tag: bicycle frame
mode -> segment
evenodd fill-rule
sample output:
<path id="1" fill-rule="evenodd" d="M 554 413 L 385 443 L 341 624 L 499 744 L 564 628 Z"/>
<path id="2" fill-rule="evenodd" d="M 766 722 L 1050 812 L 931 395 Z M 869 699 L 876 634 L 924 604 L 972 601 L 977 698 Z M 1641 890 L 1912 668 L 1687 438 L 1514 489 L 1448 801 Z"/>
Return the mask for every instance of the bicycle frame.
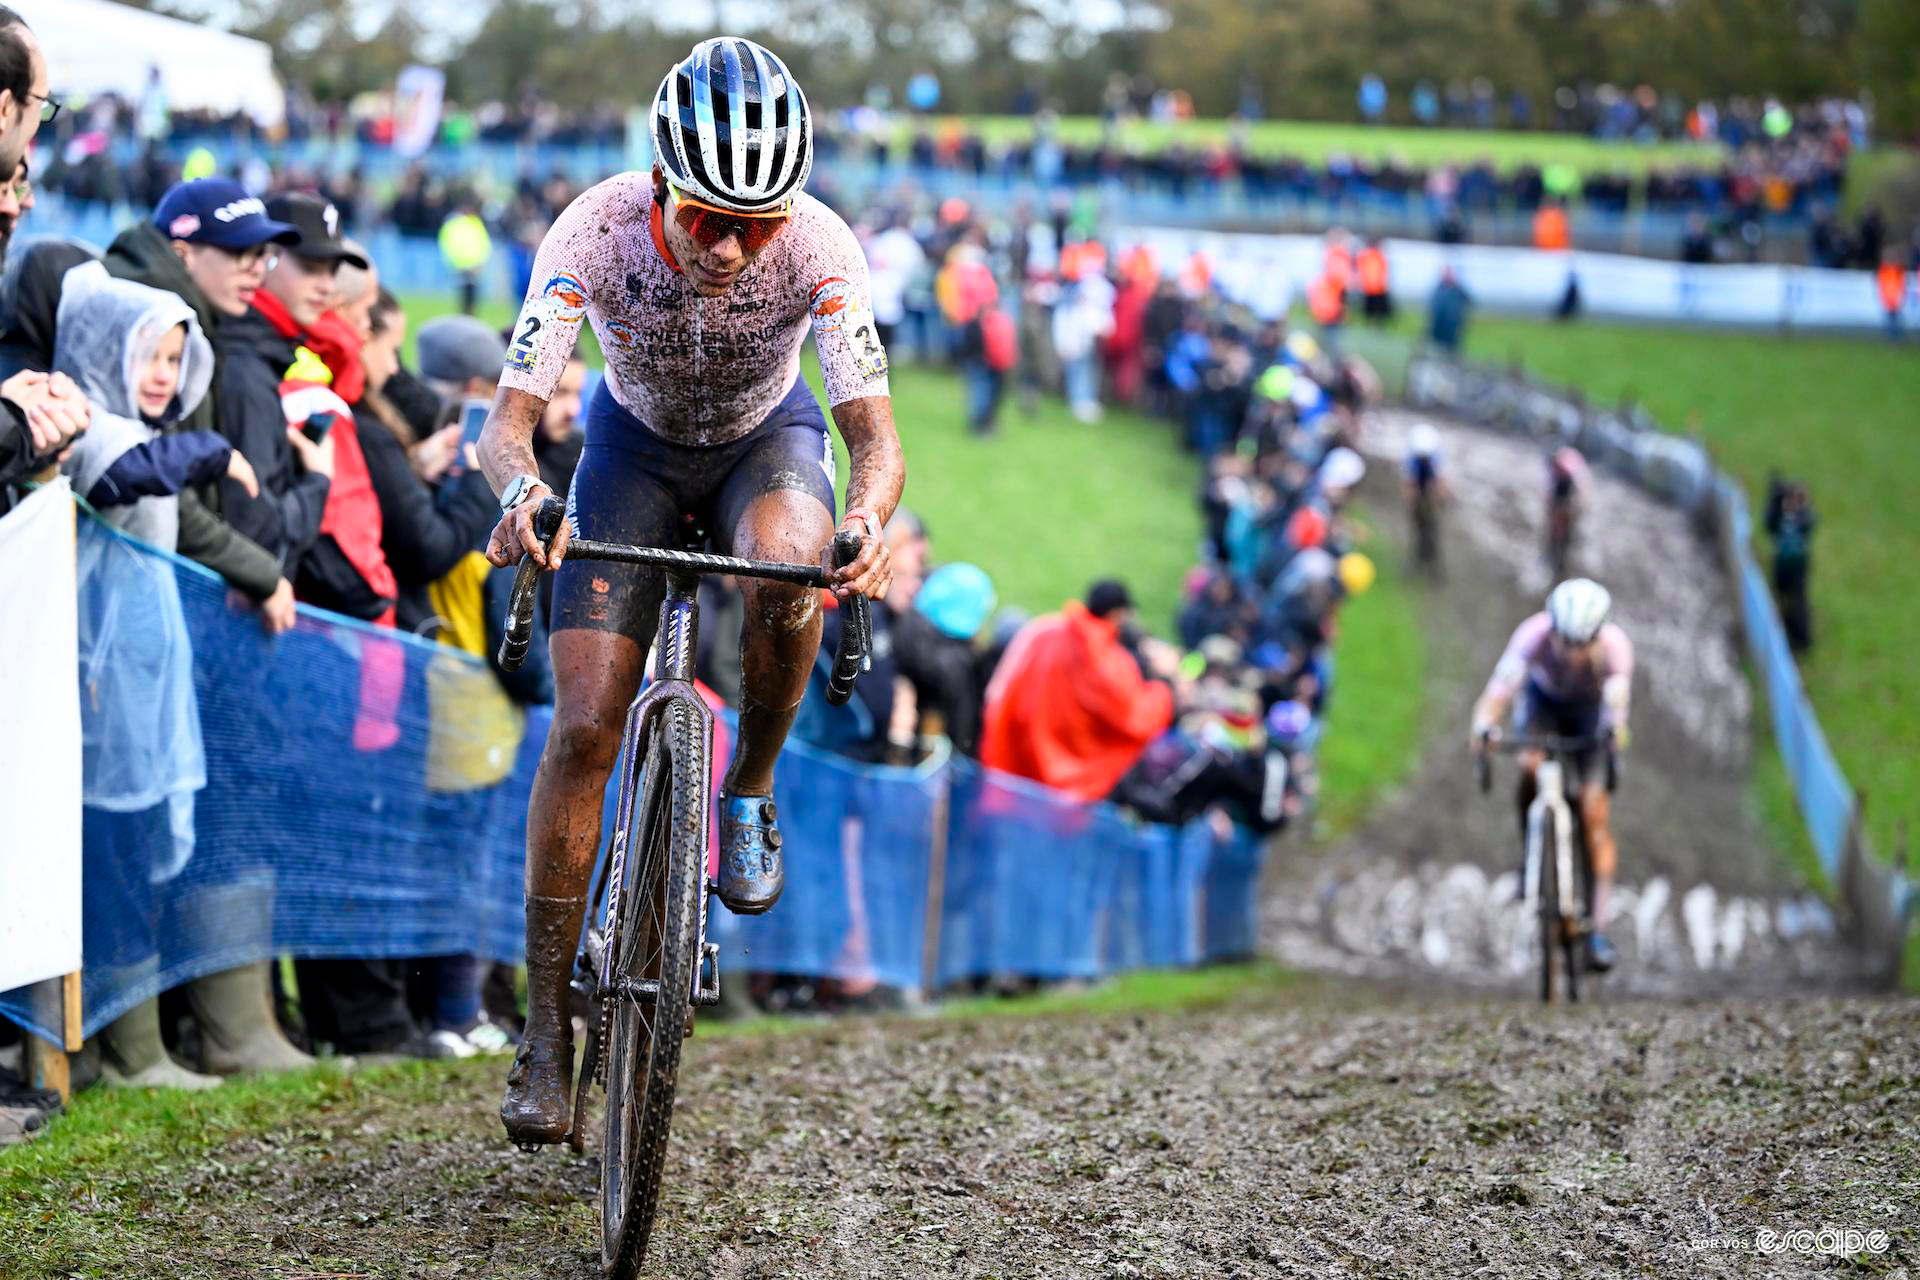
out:
<path id="1" fill-rule="evenodd" d="M 1489 755 L 1493 750 L 1542 752 L 1534 773 L 1535 793 L 1526 810 L 1524 827 L 1521 899 L 1541 920 L 1542 999 L 1552 1000 L 1555 949 L 1565 953 L 1567 999 L 1579 1000 L 1580 965 L 1575 952 L 1590 930 L 1585 901 L 1585 886 L 1591 878 L 1591 868 L 1585 864 L 1584 849 L 1575 838 L 1580 824 L 1568 797 L 1565 755 L 1600 748 L 1606 751 L 1605 777 L 1608 791 L 1613 790 L 1617 778 L 1616 757 L 1605 739 L 1569 739 L 1550 737 L 1524 737 L 1508 740 L 1489 734 L 1483 738 L 1477 764 L 1481 792 L 1491 790 L 1492 774 Z M 1542 902 L 1542 887 L 1546 880 L 1547 858 L 1551 858 L 1553 902 Z"/>
<path id="2" fill-rule="evenodd" d="M 686 701 L 698 709 L 703 759 L 712 759 L 714 715 L 693 684 L 698 632 L 697 574 L 669 571 L 656 632 L 656 663 L 652 679 L 629 706 L 620 757 L 622 767 L 613 844 L 609 858 L 602 937 L 612 936 L 624 875 L 645 740 L 654 717 L 672 700 Z M 699 963 L 695 965 L 692 1000 L 695 1005 L 715 1005 L 719 1001 L 717 946 L 707 943 L 708 894 L 700 897 L 697 931 Z M 606 993 L 615 987 L 611 949 L 606 948 L 600 959 L 599 990 Z M 710 804 L 708 776 L 702 776 L 703 804 Z"/>
<path id="3" fill-rule="evenodd" d="M 670 706 L 682 702 L 696 709 L 699 739 L 698 809 L 710 813 L 715 716 L 693 683 L 698 634 L 698 583 L 702 573 L 733 574 L 822 589 L 829 585 L 828 573 L 819 566 L 750 560 L 668 548 L 642 547 L 577 539 L 566 550 L 570 558 L 616 562 L 664 570 L 666 581 L 656 627 L 652 678 L 630 703 L 622 737 L 619 787 L 611 848 L 600 868 L 594 898 L 601 903 L 599 936 L 589 927 L 573 986 L 588 998 L 590 1015 L 587 1043 L 575 1092 L 573 1123 L 566 1141 L 577 1151 L 584 1150 L 586 1094 L 591 1083 L 604 1083 L 606 1012 L 621 998 L 654 1003 L 661 993 L 656 980 L 616 973 L 619 947 L 614 946 L 627 879 L 643 763 L 656 719 Z M 846 620 L 826 693 L 829 702 L 840 706 L 850 698 L 857 675 L 870 666 L 871 620 L 869 601 L 856 593 L 845 602 Z M 707 941 L 709 901 L 715 890 L 704 857 L 698 871 L 702 891 L 698 895 L 687 1031 L 691 1031 L 691 1009 L 720 1003 L 718 945 Z M 521 559 L 498 660 L 509 671 L 523 662 L 529 646 L 539 567 L 529 554 Z M 565 512 L 561 503 L 545 500 L 535 518 L 534 533 L 548 549 L 553 547 Z M 859 555 L 862 543 L 858 535 L 837 534 L 834 547 L 835 562 L 845 567 Z"/>
<path id="4" fill-rule="evenodd" d="M 1551 756 L 1541 762 L 1536 771 L 1536 795 L 1529 807 L 1527 818 L 1529 831 L 1534 830 L 1536 823 L 1549 822 L 1552 835 L 1552 855 L 1555 859 L 1557 907 L 1563 919 L 1575 920 L 1582 914 L 1575 897 L 1574 816 L 1566 798 L 1564 764 Z M 1525 901 L 1532 903 L 1538 899 L 1541 876 L 1539 861 L 1542 852 L 1530 839 L 1524 865 L 1522 893 Z"/>

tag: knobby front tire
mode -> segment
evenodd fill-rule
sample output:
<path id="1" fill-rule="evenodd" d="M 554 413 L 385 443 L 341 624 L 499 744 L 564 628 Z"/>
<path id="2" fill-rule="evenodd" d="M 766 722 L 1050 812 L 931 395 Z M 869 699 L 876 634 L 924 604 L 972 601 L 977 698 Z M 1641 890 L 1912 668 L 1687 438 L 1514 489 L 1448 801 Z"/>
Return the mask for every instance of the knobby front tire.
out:
<path id="1" fill-rule="evenodd" d="M 1537 870 L 1536 887 L 1539 930 L 1539 994 L 1543 1003 L 1552 1003 L 1555 995 L 1555 969 L 1559 938 L 1559 919 L 1556 860 L 1549 847 L 1545 829 L 1551 821 L 1549 813 L 1540 810 L 1529 818 L 1527 859 Z"/>
<path id="2" fill-rule="evenodd" d="M 682 1044 L 691 1010 L 700 898 L 705 890 L 708 827 L 707 760 L 700 713 L 689 703 L 676 699 L 661 707 L 649 731 L 639 795 L 628 845 L 629 865 L 618 915 L 614 972 L 616 981 L 652 980 L 659 985 L 652 1002 L 614 995 L 607 1079 L 606 1139 L 601 1168 L 603 1269 L 617 1280 L 638 1276 L 659 1199 Z"/>

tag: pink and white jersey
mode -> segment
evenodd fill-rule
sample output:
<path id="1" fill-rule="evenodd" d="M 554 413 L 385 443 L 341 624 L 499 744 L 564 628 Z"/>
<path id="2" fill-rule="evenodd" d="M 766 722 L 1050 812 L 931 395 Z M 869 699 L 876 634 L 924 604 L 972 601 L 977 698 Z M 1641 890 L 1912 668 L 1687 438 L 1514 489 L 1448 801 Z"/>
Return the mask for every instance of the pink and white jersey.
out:
<path id="1" fill-rule="evenodd" d="M 1570 703 L 1590 703 L 1604 700 L 1623 720 L 1627 693 L 1631 683 L 1634 657 L 1632 643 L 1622 628 L 1609 622 L 1599 632 L 1595 661 L 1590 664 L 1576 664 L 1553 642 L 1550 616 L 1544 611 L 1529 617 L 1515 630 L 1496 668 L 1488 689 L 1510 697 L 1529 681 L 1551 698 Z"/>
<path id="2" fill-rule="evenodd" d="M 849 226 L 811 195 L 799 194 L 790 224 L 718 298 L 699 296 L 672 261 L 657 220 L 650 173 L 627 172 L 605 180 L 578 196 L 548 231 L 536 256 L 529 294 L 514 327 L 501 385 L 550 400 L 573 350 L 582 318 L 589 318 L 606 359 L 606 381 L 616 401 L 666 441 L 701 447 L 729 443 L 747 434 L 777 406 L 798 377 L 800 353 L 809 325 L 814 333 L 829 405 L 888 393 L 887 360 L 873 322 L 866 261 Z"/>

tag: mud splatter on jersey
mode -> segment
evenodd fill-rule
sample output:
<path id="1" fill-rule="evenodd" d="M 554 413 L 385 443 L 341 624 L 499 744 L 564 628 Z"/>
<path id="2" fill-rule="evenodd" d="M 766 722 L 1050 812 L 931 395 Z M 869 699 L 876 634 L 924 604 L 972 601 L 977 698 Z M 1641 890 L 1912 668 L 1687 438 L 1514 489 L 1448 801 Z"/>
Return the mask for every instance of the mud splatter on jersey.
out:
<path id="1" fill-rule="evenodd" d="M 632 171 L 606 180 L 580 195 L 551 227 L 537 253 L 529 292 L 513 331 L 501 384 L 549 400 L 558 384 L 584 318 L 592 324 L 607 362 L 608 388 L 619 403 L 667 441 L 702 446 L 727 443 L 748 433 L 779 404 L 798 374 L 799 354 L 810 325 L 815 336 L 829 405 L 888 392 L 887 361 L 873 320 L 866 261 L 853 234 L 841 218 L 809 195 L 799 195 L 791 223 L 719 298 L 702 298 L 665 257 L 653 239 L 651 175 Z"/>

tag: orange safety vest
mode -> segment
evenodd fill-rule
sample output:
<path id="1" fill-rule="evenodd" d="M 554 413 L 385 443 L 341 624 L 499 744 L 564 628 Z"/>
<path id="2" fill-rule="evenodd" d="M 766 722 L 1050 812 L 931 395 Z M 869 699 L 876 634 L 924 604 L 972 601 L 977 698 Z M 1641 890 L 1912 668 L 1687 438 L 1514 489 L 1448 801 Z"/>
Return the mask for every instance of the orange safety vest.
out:
<path id="1" fill-rule="evenodd" d="M 1357 267 L 1362 295 L 1374 297 L 1389 293 L 1389 277 L 1387 260 L 1383 251 L 1377 247 L 1367 247 L 1357 257 Z"/>
<path id="2" fill-rule="evenodd" d="M 1533 224 L 1534 247 L 1545 250 L 1564 250 L 1570 247 L 1570 225 L 1565 211 L 1557 206 L 1544 206 L 1536 213 Z"/>
<path id="3" fill-rule="evenodd" d="M 1310 312 L 1316 323 L 1322 326 L 1336 325 L 1344 320 L 1345 296 L 1344 288 L 1329 274 L 1323 274 L 1310 284 L 1307 291 L 1307 301 Z"/>
<path id="4" fill-rule="evenodd" d="M 1328 247 L 1324 256 L 1323 268 L 1326 277 L 1330 279 L 1338 289 L 1344 292 L 1352 279 L 1353 271 L 1353 257 L 1351 252 L 1345 245 L 1335 244 Z"/>
<path id="5" fill-rule="evenodd" d="M 1889 313 L 1898 312 L 1902 307 L 1905 297 L 1907 285 L 1906 273 L 1897 263 L 1887 262 L 1880 265 L 1876 272 L 1879 293 L 1883 308 Z"/>

